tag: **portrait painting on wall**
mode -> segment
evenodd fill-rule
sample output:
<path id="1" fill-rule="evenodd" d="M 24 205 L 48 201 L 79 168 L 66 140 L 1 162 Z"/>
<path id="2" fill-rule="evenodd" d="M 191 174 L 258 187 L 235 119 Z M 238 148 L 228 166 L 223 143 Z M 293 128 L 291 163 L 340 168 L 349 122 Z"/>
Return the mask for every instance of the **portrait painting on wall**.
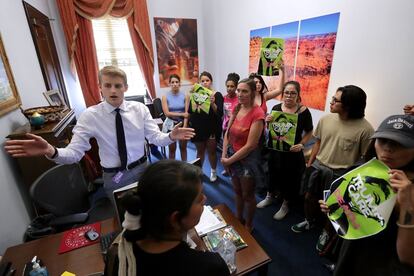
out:
<path id="1" fill-rule="evenodd" d="M 169 75 L 176 74 L 180 77 L 182 85 L 191 85 L 197 82 L 198 75 L 199 71 L 198 56 L 197 29 L 197 19 L 163 18 L 156 17 L 155 16 L 154 21 L 158 67 L 159 73 L 160 87 L 168 87 Z"/>
<path id="2" fill-rule="evenodd" d="M 297 80 L 301 85 L 301 95 L 302 103 L 308 107 L 320 110 L 324 110 L 326 101 L 327 92 L 332 64 L 340 13 L 326 15 L 317 17 L 268 27 L 251 31 L 250 36 L 249 65 L 249 73 L 257 72 L 257 64 L 259 61 L 259 52 L 255 55 L 256 51 L 260 51 L 260 45 L 262 37 L 268 37 L 281 38 L 285 40 L 285 46 L 283 56 L 285 71 L 285 80 Z M 277 89 L 279 82 L 279 76 L 263 77 L 269 90 Z M 256 46 L 255 42 L 260 40 L 260 43 Z M 267 30 L 264 32 L 259 30 Z"/>
<path id="3" fill-rule="evenodd" d="M 21 105 L 21 101 L 15 84 L 13 76 L 3 44 L 2 39 L 0 34 L 0 57 L 1 55 L 0 64 L 0 116 L 5 114 L 17 108 Z"/>

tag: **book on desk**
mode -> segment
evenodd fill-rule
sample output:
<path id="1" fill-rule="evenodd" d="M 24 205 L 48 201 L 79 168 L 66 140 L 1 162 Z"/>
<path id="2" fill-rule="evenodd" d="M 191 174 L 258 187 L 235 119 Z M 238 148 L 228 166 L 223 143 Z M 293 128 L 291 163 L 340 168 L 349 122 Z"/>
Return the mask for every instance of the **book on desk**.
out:
<path id="1" fill-rule="evenodd" d="M 229 238 L 234 244 L 238 250 L 247 247 L 247 245 L 233 226 L 227 224 L 220 212 L 216 209 L 212 210 L 211 206 L 205 206 L 199 222 L 195 227 L 196 232 L 201 238 L 209 251 L 214 251 L 214 248 L 216 248 L 220 241 L 225 237 Z"/>

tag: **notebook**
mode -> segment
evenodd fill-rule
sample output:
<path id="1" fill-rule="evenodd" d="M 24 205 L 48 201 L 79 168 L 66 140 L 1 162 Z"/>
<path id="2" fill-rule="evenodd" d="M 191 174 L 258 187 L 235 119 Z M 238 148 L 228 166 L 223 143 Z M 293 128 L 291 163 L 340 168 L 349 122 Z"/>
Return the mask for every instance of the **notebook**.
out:
<path id="1" fill-rule="evenodd" d="M 227 225 L 225 221 L 218 218 L 217 216 L 212 209 L 211 206 L 204 206 L 203 212 L 200 218 L 200 219 L 199 223 L 195 226 L 196 231 L 199 236 L 202 236 L 210 232 L 221 228 L 226 226 Z"/>

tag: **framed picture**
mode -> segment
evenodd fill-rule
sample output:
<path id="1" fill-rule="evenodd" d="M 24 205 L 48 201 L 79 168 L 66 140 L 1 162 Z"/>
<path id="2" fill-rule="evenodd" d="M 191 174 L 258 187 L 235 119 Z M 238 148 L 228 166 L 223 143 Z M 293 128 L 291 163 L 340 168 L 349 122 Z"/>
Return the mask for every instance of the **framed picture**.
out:
<path id="1" fill-rule="evenodd" d="M 48 90 L 50 91 L 43 92 L 43 94 L 48 102 L 51 106 L 62 106 L 66 108 L 66 104 L 63 98 L 63 97 L 58 90 Z"/>
<path id="2" fill-rule="evenodd" d="M 13 76 L 3 44 L 2 39 L 0 34 L 0 57 L 1 55 L 0 64 L 0 116 L 1 116 L 17 108 L 21 105 L 21 100 L 16 87 Z"/>

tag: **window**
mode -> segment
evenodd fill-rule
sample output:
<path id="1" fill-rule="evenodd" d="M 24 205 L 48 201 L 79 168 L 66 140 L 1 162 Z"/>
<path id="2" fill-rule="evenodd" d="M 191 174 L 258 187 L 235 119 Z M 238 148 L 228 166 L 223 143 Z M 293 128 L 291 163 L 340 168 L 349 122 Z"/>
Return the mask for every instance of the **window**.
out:
<path id="1" fill-rule="evenodd" d="M 111 17 L 107 17 L 103 19 L 92 20 L 92 23 L 97 54 L 99 68 L 109 65 L 113 65 L 118 67 L 126 72 L 129 87 L 124 96 L 145 95 L 146 93 L 146 85 L 139 67 L 133 47 L 126 19 L 119 19 Z"/>

